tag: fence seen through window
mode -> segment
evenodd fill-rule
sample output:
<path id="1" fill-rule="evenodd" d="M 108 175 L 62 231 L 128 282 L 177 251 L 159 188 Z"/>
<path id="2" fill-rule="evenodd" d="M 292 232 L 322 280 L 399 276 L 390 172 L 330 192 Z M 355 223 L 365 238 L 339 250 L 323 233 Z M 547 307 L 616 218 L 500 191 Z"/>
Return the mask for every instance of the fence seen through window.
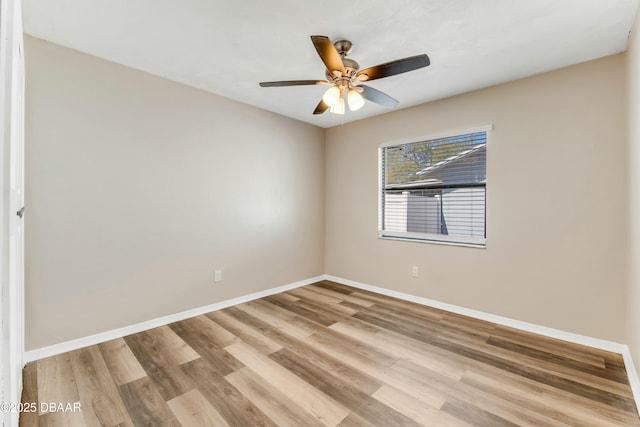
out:
<path id="1" fill-rule="evenodd" d="M 486 131 L 383 147 L 380 150 L 380 236 L 484 246 L 486 237 Z"/>

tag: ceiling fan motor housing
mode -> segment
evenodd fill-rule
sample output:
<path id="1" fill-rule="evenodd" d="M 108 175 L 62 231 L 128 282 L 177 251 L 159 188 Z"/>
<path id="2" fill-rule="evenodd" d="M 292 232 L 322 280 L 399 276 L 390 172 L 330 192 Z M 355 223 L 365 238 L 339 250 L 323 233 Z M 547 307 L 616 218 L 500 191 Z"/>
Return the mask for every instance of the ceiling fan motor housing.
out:
<path id="1" fill-rule="evenodd" d="M 353 45 L 349 40 L 340 40 L 333 43 L 342 60 L 345 70 L 345 75 L 339 76 L 330 70 L 326 70 L 326 75 L 328 80 L 338 84 L 340 80 L 352 79 L 358 71 L 360 67 L 356 61 L 345 57 L 351 53 Z"/>

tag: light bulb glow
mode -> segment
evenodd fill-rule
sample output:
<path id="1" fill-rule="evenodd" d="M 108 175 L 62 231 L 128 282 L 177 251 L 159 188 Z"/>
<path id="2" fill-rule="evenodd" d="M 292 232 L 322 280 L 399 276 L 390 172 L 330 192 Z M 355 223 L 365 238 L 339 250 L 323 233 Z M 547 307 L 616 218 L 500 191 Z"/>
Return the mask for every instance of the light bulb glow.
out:
<path id="1" fill-rule="evenodd" d="M 324 103 L 331 107 L 332 107 L 339 103 L 339 101 L 341 98 L 341 93 L 338 87 L 337 86 L 333 86 L 327 90 L 323 96 L 322 100 L 323 98 Z"/>
<path id="2" fill-rule="evenodd" d="M 345 112 L 345 104 L 344 100 L 342 96 L 341 95 L 338 99 L 337 103 L 333 106 L 331 107 L 330 112 L 334 113 L 335 114 L 339 114 L 343 115 Z"/>
<path id="3" fill-rule="evenodd" d="M 348 93 L 348 104 L 351 111 L 356 111 L 360 109 L 364 104 L 364 99 L 361 94 L 354 89 L 350 89 Z"/>

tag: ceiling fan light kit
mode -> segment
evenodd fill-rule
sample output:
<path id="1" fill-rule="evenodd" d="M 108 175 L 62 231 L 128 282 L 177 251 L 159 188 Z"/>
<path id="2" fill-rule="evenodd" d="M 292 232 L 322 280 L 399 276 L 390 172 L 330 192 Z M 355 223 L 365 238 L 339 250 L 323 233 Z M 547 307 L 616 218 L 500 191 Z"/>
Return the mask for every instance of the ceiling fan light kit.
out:
<path id="1" fill-rule="evenodd" d="M 351 111 L 356 111 L 364 105 L 364 99 L 360 93 L 354 88 L 341 90 L 338 86 L 332 86 L 324 94 L 322 99 L 324 103 L 330 107 L 330 112 L 337 114 L 344 114 L 345 110 L 345 104 L 344 99 L 346 94 L 348 108 Z"/>
<path id="2" fill-rule="evenodd" d="M 325 103 L 331 107 L 335 106 L 339 101 L 340 97 L 341 99 L 342 94 L 340 90 L 337 86 L 331 86 L 325 93 L 322 98 Z"/>
<path id="3" fill-rule="evenodd" d="M 360 109 L 364 104 L 364 99 L 360 93 L 356 90 L 354 89 L 350 89 L 347 96 L 348 100 L 348 104 L 351 111 L 356 111 Z"/>
<path id="4" fill-rule="evenodd" d="M 400 59 L 372 67 L 359 71 L 360 67 L 356 61 L 346 57 L 351 51 L 353 44 L 347 40 L 340 40 L 334 43 L 326 36 L 311 36 L 312 41 L 321 59 L 326 67 L 326 80 L 305 80 L 261 82 L 259 86 L 266 87 L 297 86 L 304 85 L 330 85 L 312 114 L 323 114 L 327 109 L 336 114 L 345 114 L 345 103 L 351 111 L 356 111 L 364 105 L 365 99 L 388 108 L 393 108 L 398 104 L 397 100 L 378 90 L 362 84 L 364 82 L 395 75 L 425 67 L 430 64 L 429 57 L 425 54 Z"/>
<path id="5" fill-rule="evenodd" d="M 341 96 L 336 104 L 330 108 L 330 112 L 334 113 L 335 114 L 343 115 L 345 112 L 345 107 L 344 98 Z"/>

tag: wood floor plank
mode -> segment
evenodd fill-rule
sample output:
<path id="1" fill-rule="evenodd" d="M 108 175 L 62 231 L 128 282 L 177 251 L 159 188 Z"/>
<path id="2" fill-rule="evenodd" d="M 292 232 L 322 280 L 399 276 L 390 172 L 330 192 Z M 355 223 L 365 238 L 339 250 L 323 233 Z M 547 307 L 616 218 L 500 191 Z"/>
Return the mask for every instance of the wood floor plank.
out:
<path id="1" fill-rule="evenodd" d="M 170 334 L 166 330 L 160 331 L 154 330 L 128 336 L 123 338 L 153 383 L 157 390 L 165 400 L 170 400 L 194 388 L 193 382 L 179 367 L 184 360 L 194 360 L 200 358 L 198 354 L 174 333 L 171 329 L 167 328 Z M 178 354 L 170 354 L 172 348 L 177 349 Z"/>
<path id="2" fill-rule="evenodd" d="M 362 317 L 374 317 L 380 321 L 392 324 L 398 329 L 404 329 L 411 332 L 418 332 L 423 335 L 436 336 L 447 338 L 451 337 L 458 342 L 475 344 L 480 343 L 484 343 L 490 336 L 488 332 L 478 331 L 471 333 L 459 328 L 444 328 L 440 322 L 426 319 L 421 319 L 415 316 L 408 315 L 403 315 L 394 310 L 377 305 L 373 305 L 366 313 L 359 313 L 353 316 L 362 320 Z"/>
<path id="3" fill-rule="evenodd" d="M 432 425 L 442 427 L 468 427 L 472 425 L 448 414 L 424 404 L 413 396 L 403 391 L 387 385 L 384 385 L 372 395 L 374 398 L 417 422 L 422 425 Z"/>
<path id="4" fill-rule="evenodd" d="M 447 340 L 419 329 L 407 327 L 407 323 L 396 323 L 367 314 L 357 313 L 354 317 L 392 331 L 400 333 L 459 355 L 502 369 L 517 373 L 522 376 L 542 382 L 567 391 L 579 394 L 597 401 L 601 401 L 626 410 L 635 410 L 635 406 L 630 397 L 618 395 L 611 391 L 599 389 L 593 386 L 580 383 L 575 380 L 566 378 L 538 369 L 528 366 L 516 361 L 493 355 L 488 351 L 484 351 Z M 611 387 L 619 387 L 612 383 Z"/>
<path id="5" fill-rule="evenodd" d="M 336 291 L 329 288 L 320 286 L 320 283 L 309 285 L 305 287 L 316 292 L 321 293 L 329 296 L 333 296 L 342 300 L 341 304 L 348 303 L 351 307 L 356 309 L 366 307 L 371 307 L 375 303 L 370 301 L 369 301 L 355 297 L 351 295 L 352 289 L 351 291 L 347 290 L 346 293 Z"/>
<path id="6" fill-rule="evenodd" d="M 335 321 L 332 317 L 328 316 L 324 313 L 311 309 L 299 304 L 302 301 L 291 302 L 283 298 L 279 295 L 272 295 L 263 299 L 286 310 L 326 327 L 334 323 Z"/>
<path id="7" fill-rule="evenodd" d="M 235 342 L 240 341 L 237 337 L 217 324 L 212 320 L 205 316 L 198 316 L 198 317 L 179 322 L 169 325 L 172 330 L 200 356 L 206 358 L 210 364 L 214 365 L 221 375 L 225 375 L 241 368 L 242 364 L 226 352 L 223 348 Z"/>
<path id="8" fill-rule="evenodd" d="M 444 404 L 442 408 L 443 411 L 450 414 L 459 419 L 469 423 L 475 426 L 484 427 L 518 427 L 518 425 L 496 415 L 454 398 Z"/>
<path id="9" fill-rule="evenodd" d="M 202 336 L 206 337 L 220 348 L 223 348 L 236 342 L 240 339 L 229 331 L 219 325 L 214 321 L 205 315 L 201 315 L 168 325 L 175 332 L 172 326 L 184 326 L 180 329 L 191 329 L 199 332 Z"/>
<path id="10" fill-rule="evenodd" d="M 444 334 L 437 335 L 431 342 L 438 342 L 438 345 L 452 346 L 466 349 L 458 354 L 478 353 L 511 365 L 525 365 L 539 372 L 544 376 L 559 377 L 562 381 L 577 382 L 593 388 L 602 390 L 614 396 L 620 396 L 627 400 L 632 398 L 632 393 L 625 381 L 611 379 L 609 374 L 598 374 L 596 367 L 592 369 L 577 362 L 573 362 L 568 359 L 563 359 L 559 356 L 555 357 L 543 357 L 544 353 L 526 346 L 510 345 L 498 346 L 487 343 L 464 339 Z M 583 369 L 577 369 L 580 365 Z"/>
<path id="11" fill-rule="evenodd" d="M 371 376 L 367 375 L 347 364 L 341 358 L 337 358 L 330 355 L 323 349 L 291 336 L 267 323 L 262 320 L 245 313 L 243 313 L 242 320 L 250 327 L 263 334 L 294 353 L 299 357 L 304 358 L 314 363 L 320 367 L 341 376 L 360 389 L 368 393 L 372 393 L 380 387 L 382 383 Z"/>
<path id="12" fill-rule="evenodd" d="M 312 386 L 328 395 L 346 408 L 355 411 L 372 400 L 370 394 L 362 391 L 350 383 L 334 375 L 329 371 L 323 369 L 304 358 L 300 358 L 294 353 L 287 349 L 283 349 L 270 355 L 269 358 L 276 362 L 290 372 L 294 374 L 308 383 Z"/>
<path id="13" fill-rule="evenodd" d="M 89 425 L 85 422 L 85 418 L 81 412 L 49 412 L 39 415 L 39 427 L 85 427 Z"/>
<path id="14" fill-rule="evenodd" d="M 558 374 L 550 373 L 549 370 L 545 371 L 535 367 L 501 357 L 492 355 L 487 353 L 482 353 L 472 349 L 459 347 L 456 351 L 459 353 L 465 353 L 474 358 L 492 366 L 512 372 L 529 379 L 531 379 L 554 387 L 569 392 L 628 411 L 636 411 L 635 405 L 630 394 L 626 396 L 621 396 L 618 392 L 627 391 L 622 387 L 618 387 L 611 385 L 607 386 L 602 382 L 597 386 L 587 384 L 599 382 L 596 378 L 591 378 L 583 377 L 584 381 L 582 382 L 576 378 L 570 379 Z M 604 389 L 609 387 L 609 391 Z"/>
<path id="15" fill-rule="evenodd" d="M 21 427 L 37 427 L 39 423 L 39 406 L 37 380 L 37 362 L 31 362 L 27 364 L 23 370 L 23 387 L 21 401 L 30 409 L 20 413 L 19 421 Z M 33 404 L 35 404 L 35 408 L 31 408 Z"/>
<path id="16" fill-rule="evenodd" d="M 225 379 L 232 384 L 279 426 L 284 427 L 296 427 L 300 426 L 319 427 L 324 426 L 313 414 L 306 411 L 299 406 L 282 392 L 267 382 L 261 377 L 249 368 L 246 367 L 226 376 Z"/>
<path id="17" fill-rule="evenodd" d="M 41 402 L 53 402 L 60 403 L 79 402 L 80 400 L 78 391 L 71 363 L 71 358 L 68 352 L 63 354 L 54 356 L 39 360 L 37 363 L 37 374 L 38 400 Z M 56 417 L 47 417 L 55 419 Z"/>
<path id="18" fill-rule="evenodd" d="M 360 308 L 355 308 L 344 301 L 341 301 L 337 303 L 331 303 L 333 304 L 322 302 L 315 298 L 302 298 L 298 301 L 298 305 L 308 304 L 312 304 L 312 308 L 315 309 L 319 308 L 328 311 L 331 316 L 335 313 L 334 321 L 338 321 L 344 316 L 351 316 L 356 313 L 360 311 Z"/>
<path id="19" fill-rule="evenodd" d="M 418 427 L 421 425 L 400 412 L 396 411 L 378 400 L 373 399 L 355 412 L 368 421 L 378 425 L 386 426 L 411 427 Z"/>
<path id="20" fill-rule="evenodd" d="M 492 335 L 493 336 L 505 339 L 510 341 L 535 347 L 542 350 L 550 350 L 568 357 L 572 357 L 579 361 L 590 362 L 596 366 L 603 367 L 606 359 L 611 359 L 623 365 L 620 355 L 591 347 L 559 340 L 554 338 L 542 336 L 529 332 L 501 325 L 497 325 Z"/>
<path id="21" fill-rule="evenodd" d="M 285 295 L 292 295 L 300 299 L 315 301 L 330 305 L 334 305 L 338 304 L 343 301 L 343 299 L 335 296 L 330 295 L 320 292 L 316 292 L 313 288 L 305 286 L 291 290 L 286 292 Z"/>
<path id="22" fill-rule="evenodd" d="M 283 293 L 279 294 L 282 298 L 291 302 L 294 302 L 299 300 L 300 298 L 288 293 Z"/>
<path id="23" fill-rule="evenodd" d="M 150 369 L 148 377 L 150 378 L 158 391 L 165 400 L 170 400 L 191 390 L 195 387 L 195 382 L 180 369 L 180 367 L 172 366 L 163 367 L 157 366 Z"/>
<path id="24" fill-rule="evenodd" d="M 299 339 L 304 339 L 310 335 L 315 331 L 305 325 L 301 325 L 300 322 L 294 322 L 295 317 L 292 312 L 284 314 L 275 310 L 273 305 L 267 302 L 265 303 L 255 302 L 239 305 L 236 307 L 224 310 L 225 312 L 242 321 L 242 314 L 237 311 L 240 311 L 256 317 L 261 318 L 273 326 Z"/>
<path id="25" fill-rule="evenodd" d="M 487 342 L 487 344 L 544 361 L 569 367 L 574 370 L 584 373 L 620 383 L 626 386 L 630 385 L 625 371 L 617 369 L 607 369 L 603 362 L 603 367 L 597 367 L 592 364 L 575 360 L 569 357 L 547 351 L 534 348 L 530 346 L 511 342 L 500 338 L 490 337 Z"/>
<path id="26" fill-rule="evenodd" d="M 198 359 L 194 361 L 186 364 L 182 368 L 198 385 L 198 389 L 205 398 L 226 421 L 230 426 L 277 427 L 275 423 L 243 394 L 230 383 L 221 376 L 207 363 L 205 359 Z"/>
<path id="27" fill-rule="evenodd" d="M 308 298 L 302 298 L 293 304 L 298 307 L 306 309 L 331 319 L 332 323 L 348 319 L 360 310 L 355 310 L 339 304 L 329 304 L 316 300 Z"/>
<path id="28" fill-rule="evenodd" d="M 132 422 L 122 400 L 117 387 L 103 358 L 98 346 L 92 346 L 70 352 L 71 364 L 78 390 L 84 418 L 88 425 L 116 425 L 133 426 Z"/>
<path id="29" fill-rule="evenodd" d="M 616 426 L 622 425 L 635 426 L 640 425 L 640 420 L 638 416 L 561 390 L 491 367 L 479 368 L 475 367 L 466 373 L 461 380 L 462 383 L 472 386 L 490 395 L 496 396 L 520 406 L 530 408 L 534 411 L 545 414 L 549 417 L 569 425 Z"/>
<path id="30" fill-rule="evenodd" d="M 391 346 L 388 337 L 379 334 L 375 332 L 364 331 L 353 322 L 347 323 L 339 322 L 330 326 L 331 329 L 356 339 L 367 342 L 372 345 L 382 348 L 386 346 L 390 348 L 396 356 L 410 360 L 418 364 L 448 377 L 454 380 L 459 380 L 466 370 L 466 366 L 454 360 L 439 355 L 417 345 L 412 345 L 412 343 L 405 339 L 395 343 Z"/>
<path id="31" fill-rule="evenodd" d="M 150 378 L 146 377 L 119 386 L 119 391 L 124 402 L 128 410 L 129 415 L 136 426 L 153 426 L 180 427 L 180 424 L 171 411 L 165 401 L 156 388 Z"/>
<path id="32" fill-rule="evenodd" d="M 357 289 L 350 293 L 351 296 L 360 299 L 372 302 L 374 306 L 376 304 L 381 306 L 392 307 L 409 312 L 422 312 L 423 310 L 421 305 L 419 304 L 382 295 L 360 289 Z M 442 318 L 441 316 L 448 314 L 438 309 L 432 309 L 428 315 L 435 319 Z"/>
<path id="33" fill-rule="evenodd" d="M 398 348 L 406 347 L 421 354 L 424 358 L 429 360 L 415 361 L 415 362 L 440 373 L 453 379 L 460 375 L 460 371 L 464 371 L 470 366 L 481 363 L 467 357 L 450 352 L 447 350 L 424 341 L 413 338 L 409 336 L 385 329 L 382 329 L 376 333 L 376 340 L 383 342 L 388 342 L 389 347 Z M 447 359 L 450 366 L 441 367 L 441 363 Z M 431 361 L 435 362 L 433 366 L 429 366 Z M 413 360 L 413 358 L 406 358 Z"/>
<path id="34" fill-rule="evenodd" d="M 394 375 L 398 375 L 404 377 L 412 378 L 424 384 L 428 384 L 429 388 L 439 392 L 444 396 L 451 395 L 455 395 L 457 388 L 459 382 L 430 369 L 415 363 L 407 359 L 400 359 L 391 367 L 391 371 Z"/>
<path id="35" fill-rule="evenodd" d="M 199 354 L 195 351 L 168 326 L 163 326 L 135 335 L 138 335 L 145 338 L 147 348 L 153 348 L 155 354 L 163 354 L 162 359 L 169 365 L 177 366 L 199 358 Z M 194 319 L 187 319 L 188 322 Z"/>
<path id="36" fill-rule="evenodd" d="M 502 393 L 488 394 L 483 390 L 472 387 L 464 383 L 458 383 L 455 388 L 455 393 L 450 396 L 460 401 L 479 409 L 497 416 L 509 422 L 519 425 L 551 426 L 570 425 L 572 424 L 564 424 L 551 417 L 544 411 L 537 411 L 533 410 L 527 405 L 521 405 L 515 404 L 508 399 L 503 399 Z"/>
<path id="37" fill-rule="evenodd" d="M 310 334 L 325 330 L 325 327 L 312 320 L 286 309 L 281 306 L 272 303 L 264 299 L 251 301 L 251 302 L 247 304 L 255 308 L 259 311 L 264 310 L 269 314 L 296 326 L 306 331 L 308 336 Z M 302 339 L 303 337 L 298 337 Z"/>
<path id="38" fill-rule="evenodd" d="M 263 299 L 254 300 L 238 306 L 237 307 L 241 309 L 250 308 L 261 311 L 271 317 L 279 319 L 289 323 L 293 319 L 304 319 L 303 323 L 295 322 L 295 326 L 307 329 L 312 333 L 313 331 L 317 330 L 318 326 L 316 323 L 286 309 L 263 298 Z M 292 301 L 285 298 L 285 302 L 297 302 L 299 299 Z M 286 294 L 277 294 L 283 296 Z"/>
<path id="39" fill-rule="evenodd" d="M 269 354 L 282 349 L 282 346 L 245 324 L 230 316 L 225 311 L 217 311 L 212 313 L 208 313 L 207 316 L 223 327 L 231 332 L 245 342 L 264 354 L 268 355 Z"/>
<path id="40" fill-rule="evenodd" d="M 182 426 L 197 427 L 208 427 L 212 426 L 227 427 L 231 427 L 218 411 L 207 401 L 197 389 L 192 390 L 168 401 L 167 404 L 175 416 Z"/>
<path id="41" fill-rule="evenodd" d="M 98 346 L 116 384 L 121 385 L 144 377 L 146 373 L 138 361 L 135 357 L 122 337 L 117 339 L 98 344 Z"/>
<path id="42" fill-rule="evenodd" d="M 462 344 L 464 348 L 473 352 L 479 352 L 489 357 L 499 359 L 510 365 L 524 365 L 545 375 L 559 378 L 563 381 L 582 384 L 611 394 L 612 398 L 619 396 L 627 400 L 634 399 L 626 380 L 622 382 L 611 379 L 606 374 L 598 375 L 594 372 L 589 372 L 587 367 L 578 370 L 579 363 L 567 360 L 563 362 L 561 357 L 544 357 L 542 353 L 523 346 L 498 346 L 487 344 L 468 343 Z M 450 343 L 459 344 L 456 340 L 447 339 Z"/>
<path id="43" fill-rule="evenodd" d="M 338 293 L 346 294 L 348 295 L 353 293 L 354 289 L 328 280 L 324 280 L 313 284 L 313 286 L 328 289 Z"/>
<path id="44" fill-rule="evenodd" d="M 349 414 L 349 410 L 331 398 L 283 367 L 244 343 L 238 342 L 225 349 L 232 354 L 274 387 L 280 389 L 288 389 L 292 400 L 306 411 L 310 413 L 326 426 L 335 426 Z"/>
<path id="45" fill-rule="evenodd" d="M 395 317 L 401 317 L 403 320 L 434 327 L 439 327 L 443 321 L 449 320 L 444 315 L 430 311 L 420 310 L 414 307 L 409 309 L 405 306 L 384 305 L 380 303 L 376 303 L 366 312 L 371 313 L 378 313 L 382 315 L 387 315 Z M 477 323 L 468 329 L 477 334 L 480 331 L 493 331 L 493 324 L 478 325 Z M 456 320 L 456 322 L 450 321 L 451 329 L 457 329 L 464 330 L 465 328 Z"/>
<path id="46" fill-rule="evenodd" d="M 369 421 L 385 425 L 402 426 L 413 426 L 416 422 L 381 402 L 373 399 L 370 394 L 365 393 L 335 375 L 297 357 L 286 349 L 270 355 L 269 357 L 310 384 L 326 394 L 330 394 L 332 398 L 350 410 L 358 414 Z"/>
<path id="47" fill-rule="evenodd" d="M 328 281 L 323 281 L 72 352 L 37 361 L 25 367 L 23 402 L 81 403 L 83 412 L 51 412 L 22 415 L 21 426 L 195 426 L 202 425 L 275 427 L 280 426 L 471 426 L 640 426 L 640 420 L 621 355 L 537 335 Z"/>
<path id="48" fill-rule="evenodd" d="M 385 383 L 395 387 L 407 390 L 423 402 L 435 408 L 440 408 L 447 397 L 439 391 L 433 389 L 418 379 L 409 376 L 401 375 L 396 372 L 392 372 L 391 367 L 379 364 L 366 358 L 350 352 L 348 347 L 335 348 L 331 346 L 327 346 L 325 341 L 319 341 L 315 345 L 330 355 L 348 364 L 354 369 L 358 370 L 374 378 L 384 384 Z M 311 343 L 315 336 L 311 336 L 309 340 Z"/>
<path id="49" fill-rule="evenodd" d="M 372 427 L 379 426 L 379 424 L 369 422 L 357 414 L 352 412 L 343 420 L 339 423 L 337 427 Z"/>
<path id="50" fill-rule="evenodd" d="M 309 303 L 313 303 L 330 310 L 333 312 L 337 312 L 342 315 L 350 316 L 359 311 L 363 307 L 359 306 L 354 308 L 352 303 L 348 302 L 344 299 L 334 295 L 330 295 L 326 292 L 320 292 L 321 288 L 317 288 L 306 286 L 305 287 L 297 288 L 286 293 L 298 296 L 302 300 Z"/>
<path id="51" fill-rule="evenodd" d="M 333 350 L 337 350 L 343 353 L 347 353 L 373 362 L 382 366 L 391 366 L 400 358 L 396 355 L 379 349 L 371 345 L 365 341 L 361 341 L 342 334 L 331 329 L 327 329 L 314 334 L 308 338 L 307 342 L 312 342 L 327 347 L 331 346 Z"/>
<path id="52" fill-rule="evenodd" d="M 171 354 L 170 347 L 165 346 L 155 338 L 160 334 L 152 330 L 135 334 L 124 337 L 126 343 L 140 364 L 147 373 L 152 372 L 155 367 L 160 367 L 177 366 L 181 364 L 175 361 L 181 357 Z M 195 356 L 199 358 L 198 354 L 194 352 Z"/>

